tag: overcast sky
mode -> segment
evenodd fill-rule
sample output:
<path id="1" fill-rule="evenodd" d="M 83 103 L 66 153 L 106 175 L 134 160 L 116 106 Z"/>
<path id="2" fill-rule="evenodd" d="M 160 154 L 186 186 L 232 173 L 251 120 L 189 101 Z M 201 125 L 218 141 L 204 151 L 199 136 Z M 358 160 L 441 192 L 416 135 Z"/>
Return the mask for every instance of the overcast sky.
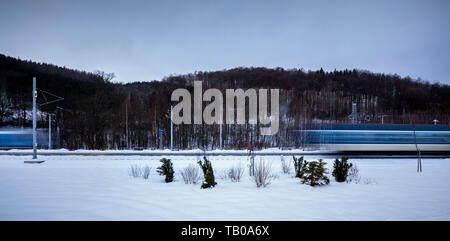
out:
<path id="1" fill-rule="evenodd" d="M 391 73 L 450 84 L 450 1 L 381 0 L 365 1 L 347 0 L 323 1 L 234 1 L 230 0 L 178 1 L 40 1 L 0 0 L 0 53 L 11 56 L 89 71 L 99 70 L 116 73 L 116 81 L 124 82 L 158 80 L 171 74 L 183 74 L 198 71 L 219 70 L 241 66 L 255 66 L 311 69 L 316 70 L 322 67 L 326 70 L 358 68 L 375 72 Z"/>

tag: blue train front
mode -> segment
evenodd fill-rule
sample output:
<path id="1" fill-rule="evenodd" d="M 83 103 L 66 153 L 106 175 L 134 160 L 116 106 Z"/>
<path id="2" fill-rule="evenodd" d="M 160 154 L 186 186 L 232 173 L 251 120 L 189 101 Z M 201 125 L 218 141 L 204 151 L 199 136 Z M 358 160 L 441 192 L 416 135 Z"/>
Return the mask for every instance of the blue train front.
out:
<path id="1" fill-rule="evenodd" d="M 425 152 L 450 152 L 450 125 L 444 125 L 366 125 L 354 124 L 350 125 L 344 124 L 337 124 L 335 125 L 318 125 L 310 128 L 303 132 L 305 142 L 309 145 L 322 149 L 338 151 L 387 151 L 391 152 L 400 151 L 415 151 L 419 150 Z"/>

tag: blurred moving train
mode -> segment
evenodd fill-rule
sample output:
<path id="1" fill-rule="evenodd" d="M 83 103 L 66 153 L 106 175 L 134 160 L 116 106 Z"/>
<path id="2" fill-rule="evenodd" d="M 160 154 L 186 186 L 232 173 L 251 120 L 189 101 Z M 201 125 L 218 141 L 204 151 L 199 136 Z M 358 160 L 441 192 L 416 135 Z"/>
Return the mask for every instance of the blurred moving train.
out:
<path id="1" fill-rule="evenodd" d="M 32 148 L 33 139 L 32 128 L 27 128 L 25 129 L 0 129 L 0 149 L 19 149 Z M 38 148 L 48 147 L 48 129 L 37 129 L 37 138 Z"/>
<path id="2" fill-rule="evenodd" d="M 299 132 L 304 143 L 317 149 L 347 152 L 414 152 L 418 149 L 423 152 L 445 152 L 450 153 L 450 125 L 405 125 L 389 124 L 381 125 L 359 124 L 327 124 L 325 125 L 315 125 L 305 130 Z M 25 148 L 32 148 L 32 129 L 0 129 L 0 149 Z M 48 147 L 48 129 L 37 129 L 38 148 Z"/>
<path id="3" fill-rule="evenodd" d="M 420 151 L 429 152 L 450 152 L 450 125 L 408 125 L 388 124 L 382 125 L 360 124 L 331 124 L 329 125 L 319 125 L 311 128 L 303 132 L 306 143 L 317 146 L 323 149 L 338 151 L 358 151 L 362 152 L 373 151 L 393 152 L 398 151 L 417 151 L 417 147 Z"/>

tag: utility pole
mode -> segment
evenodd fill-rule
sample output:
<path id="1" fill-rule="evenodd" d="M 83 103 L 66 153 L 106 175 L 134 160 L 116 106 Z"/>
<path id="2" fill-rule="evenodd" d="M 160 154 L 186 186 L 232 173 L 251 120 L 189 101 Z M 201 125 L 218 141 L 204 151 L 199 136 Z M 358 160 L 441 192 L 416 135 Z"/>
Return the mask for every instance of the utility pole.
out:
<path id="1" fill-rule="evenodd" d="M 128 124 L 128 103 L 130 99 L 130 93 L 129 93 L 125 104 L 127 105 L 125 105 L 126 111 L 126 146 L 128 150 L 129 148 L 129 139 Z"/>
<path id="2" fill-rule="evenodd" d="M 223 122 L 222 124 L 223 121 L 222 116 L 222 111 L 220 114 L 219 130 L 219 138 L 220 148 L 221 150 L 223 146 L 221 145 L 223 144 L 222 141 L 223 141 L 222 138 L 223 137 L 222 134 L 222 126 Z"/>
<path id="3" fill-rule="evenodd" d="M 33 159 L 37 159 L 37 144 L 36 123 L 36 100 L 37 96 L 36 83 L 36 77 L 33 77 L 33 87 L 32 91 L 33 103 L 33 125 Z"/>
<path id="4" fill-rule="evenodd" d="M 417 151 L 418 159 L 417 172 L 422 172 L 421 154 L 421 152 L 419 148 L 417 143 L 416 130 L 415 122 L 413 123 L 413 127 L 414 143 Z"/>
<path id="5" fill-rule="evenodd" d="M 128 140 L 129 139 L 128 134 L 128 105 L 126 102 L 126 145 L 127 149 L 129 149 L 129 145 Z"/>
<path id="6" fill-rule="evenodd" d="M 170 114 L 171 130 L 170 145 L 170 150 L 173 150 L 173 119 L 172 121 L 173 115 L 173 107 L 171 104 Z"/>
<path id="7" fill-rule="evenodd" d="M 51 118 L 52 114 L 49 114 L 49 122 L 48 137 L 48 149 L 52 149 L 52 145 L 51 134 Z"/>
<path id="8" fill-rule="evenodd" d="M 160 129 L 160 149 L 163 150 L 163 145 L 162 143 L 163 131 L 164 133 L 163 129 Z"/>
<path id="9" fill-rule="evenodd" d="M 56 125 L 56 111 L 54 114 L 50 113 L 49 114 L 49 124 L 48 133 L 49 131 L 48 148 L 51 149 L 52 149 L 52 115 L 54 115 L 55 117 L 55 123 Z M 62 110 L 63 108 L 57 106 L 56 109 L 60 109 Z M 55 128 L 56 132 L 59 133 L 57 129 L 57 125 Z M 61 99 L 59 100 L 64 100 L 62 99 L 64 98 L 60 97 Z M 58 139 L 57 137 L 56 139 Z"/>

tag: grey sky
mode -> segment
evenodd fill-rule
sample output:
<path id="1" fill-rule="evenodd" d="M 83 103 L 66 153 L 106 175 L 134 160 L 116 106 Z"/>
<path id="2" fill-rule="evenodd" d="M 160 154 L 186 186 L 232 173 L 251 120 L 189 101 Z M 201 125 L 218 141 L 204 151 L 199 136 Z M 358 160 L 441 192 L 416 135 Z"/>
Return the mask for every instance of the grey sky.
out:
<path id="1" fill-rule="evenodd" d="M 197 1 L 41 1 L 0 0 L 0 53 L 15 57 L 54 64 L 87 71 L 101 70 L 116 73 L 116 81 L 124 82 L 158 80 L 171 74 L 182 74 L 197 71 L 219 70 L 241 66 L 254 66 L 315 69 L 322 67 L 326 70 L 359 68 L 374 72 L 395 73 L 431 81 L 450 83 L 450 1 L 416 1 L 412 0 L 396 1 L 358 1 L 354 0 L 316 1 L 215 1 L 209 0 Z"/>

